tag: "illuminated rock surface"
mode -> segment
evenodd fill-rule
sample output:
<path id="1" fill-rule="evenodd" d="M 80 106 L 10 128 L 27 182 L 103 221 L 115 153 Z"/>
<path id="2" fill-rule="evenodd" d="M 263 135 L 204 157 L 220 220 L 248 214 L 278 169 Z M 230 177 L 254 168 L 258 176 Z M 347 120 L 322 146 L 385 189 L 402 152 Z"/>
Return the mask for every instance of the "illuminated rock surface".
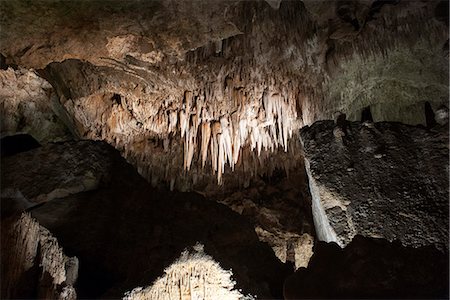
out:
<path id="1" fill-rule="evenodd" d="M 449 94 L 448 1 L 315 1 L 182 1 L 178 0 L 44 1 L 10 0 L 0 4 L 0 86 L 1 208 L 2 222 L 28 211 L 37 221 L 33 228 L 47 228 L 67 255 L 80 258 L 80 276 L 74 287 L 79 298 L 124 297 L 146 298 L 149 294 L 164 298 L 178 292 L 184 295 L 199 295 L 197 287 L 184 289 L 207 265 L 217 271 L 219 284 L 209 286 L 206 278 L 203 295 L 214 297 L 215 291 L 224 297 L 257 296 L 261 298 L 282 297 L 282 282 L 295 270 L 307 266 L 319 239 L 347 245 L 356 234 L 399 241 L 408 246 L 436 245 L 442 251 L 448 251 L 448 100 Z M 190 249 L 198 242 L 204 245 L 205 261 L 189 275 L 178 272 L 180 254 L 187 248 L 187 262 L 197 256 Z M 363 285 L 349 287 L 345 295 L 357 296 Z M 349 121 L 369 122 L 348 124 L 349 134 L 342 121 L 344 113 Z M 427 286 L 428 280 L 418 275 L 414 284 Z M 60 293 L 61 282 L 43 290 Z M 8 242 L 14 249 L 28 242 L 29 236 L 21 243 Z M 317 287 L 318 277 L 312 276 L 311 287 Z M 181 279 L 178 287 L 173 285 L 174 278 Z M 31 292 L 21 283 L 16 288 Z M 171 286 L 160 288 L 162 281 Z"/>
<path id="2" fill-rule="evenodd" d="M 164 270 L 164 275 L 156 280 L 150 287 L 144 288 L 140 287 L 126 293 L 124 299 L 128 300 L 149 299 L 172 299 L 176 298 L 187 299 L 244 299 L 255 299 L 250 295 L 244 296 L 238 291 L 234 289 L 235 283 L 231 280 L 232 272 L 223 270 L 218 263 L 213 260 L 213 258 L 204 253 L 202 244 L 196 244 L 193 251 L 185 250 L 182 254 L 174 263 Z"/>
<path id="3" fill-rule="evenodd" d="M 156 1 L 146 2 L 124 1 L 91 1 L 80 3 L 57 1 L 51 3 L 12 1 L 5 2 L 1 10 L 2 40 L 0 51 L 5 57 L 5 63 L 35 69 L 53 85 L 59 98 L 58 114 L 76 136 L 106 141 L 116 147 L 154 186 L 161 182 L 180 190 L 195 190 L 197 181 L 210 180 L 213 174 L 221 184 L 225 173 L 241 168 L 245 178 L 272 172 L 273 167 L 289 169 L 297 153 L 289 148 L 289 141 L 301 126 L 322 119 L 332 119 L 337 111 L 345 113 L 353 120 L 359 120 L 363 110 L 370 105 L 374 121 L 399 121 L 413 125 L 426 123 L 422 105 L 428 100 L 433 111 L 448 103 L 448 19 L 445 2 L 396 1 L 388 2 L 367 0 L 350 2 L 286 1 L 277 4 L 260 1 L 230 1 L 199 4 L 194 1 Z M 288 151 L 287 160 L 272 153 L 269 160 L 265 155 L 245 161 L 245 152 L 259 153 L 265 150 L 271 153 Z"/>

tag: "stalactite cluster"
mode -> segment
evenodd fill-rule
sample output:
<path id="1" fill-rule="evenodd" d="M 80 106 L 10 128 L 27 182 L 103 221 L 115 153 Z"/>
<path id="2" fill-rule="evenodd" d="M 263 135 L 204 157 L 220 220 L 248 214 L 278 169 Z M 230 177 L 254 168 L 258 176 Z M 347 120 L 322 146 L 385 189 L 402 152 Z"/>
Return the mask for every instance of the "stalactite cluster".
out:
<path id="1" fill-rule="evenodd" d="M 69 116 L 80 137 L 105 140 L 117 148 L 152 182 L 165 181 L 172 187 L 179 187 L 179 181 L 195 182 L 203 175 L 215 177 L 221 184 L 228 169 L 233 170 L 240 166 L 248 170 L 256 170 L 264 159 L 240 162 L 248 149 L 259 155 L 266 153 L 288 153 L 294 157 L 299 154 L 289 148 L 289 141 L 301 127 L 322 119 L 331 119 L 339 112 L 346 113 L 349 119 L 358 120 L 362 109 L 371 105 L 375 121 L 390 120 L 418 124 L 422 119 L 421 101 L 425 98 L 436 108 L 443 103 L 446 79 L 439 75 L 446 68 L 445 58 L 440 56 L 441 44 L 446 38 L 442 22 L 430 17 L 434 12 L 434 5 L 423 3 L 376 4 L 362 3 L 325 5 L 326 14 L 315 11 L 320 4 L 307 2 L 285 2 L 276 10 L 264 3 L 241 3 L 227 7 L 225 15 L 234 29 L 221 37 L 215 36 L 193 48 L 178 49 L 176 56 L 160 54 L 157 60 L 148 61 L 137 55 L 141 37 L 129 34 L 124 41 L 128 53 L 96 58 L 94 64 L 77 60 L 49 64 L 44 75 L 56 87 L 62 105 Z M 416 71 L 401 74 L 395 71 L 412 64 L 421 65 Z M 412 105 L 416 105 L 407 118 L 399 119 L 399 113 Z M 106 45 L 116 51 L 120 45 L 111 42 Z M 284 167 L 285 163 L 270 163 L 271 167 Z M 354 12 L 355 16 L 341 15 L 340 11 Z M 412 49 L 401 53 L 397 55 L 398 49 Z M 415 19 L 425 20 L 420 26 Z M 161 149 L 172 156 L 161 154 Z M 427 37 L 417 40 L 416 35 Z M 352 6 L 342 11 L 344 5 Z M 404 89 L 409 93 L 397 92 Z"/>

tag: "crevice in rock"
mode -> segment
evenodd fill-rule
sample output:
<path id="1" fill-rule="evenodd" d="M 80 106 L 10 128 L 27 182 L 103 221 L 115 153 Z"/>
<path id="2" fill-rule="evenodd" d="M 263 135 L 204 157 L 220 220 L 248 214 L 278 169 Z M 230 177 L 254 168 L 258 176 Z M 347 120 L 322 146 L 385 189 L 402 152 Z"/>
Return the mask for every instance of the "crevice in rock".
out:
<path id="1" fill-rule="evenodd" d="M 113 94 L 113 96 L 111 98 L 112 102 L 120 106 L 121 104 L 122 106 L 121 96 L 118 94 Z"/>
<path id="2" fill-rule="evenodd" d="M 372 122 L 373 122 L 373 119 L 371 111 L 370 106 L 364 107 L 361 113 L 361 122 L 367 122 L 365 121 Z"/>
<path id="3" fill-rule="evenodd" d="M 426 126 L 429 128 L 431 128 L 435 126 L 437 124 L 435 118 L 435 114 L 431 105 L 427 100 L 424 104 L 424 110 L 426 122 Z"/>
<path id="4" fill-rule="evenodd" d="M 15 154 L 37 148 L 41 146 L 31 135 L 25 134 L 16 134 L 18 135 L 7 136 L 0 139 L 0 143 L 1 155 L 2 157 L 6 156 L 10 156 Z"/>
<path id="5" fill-rule="evenodd" d="M 1 70 L 5 70 L 9 67 L 8 66 L 6 63 L 6 57 L 2 54 L 0 52 L 0 68 Z"/>

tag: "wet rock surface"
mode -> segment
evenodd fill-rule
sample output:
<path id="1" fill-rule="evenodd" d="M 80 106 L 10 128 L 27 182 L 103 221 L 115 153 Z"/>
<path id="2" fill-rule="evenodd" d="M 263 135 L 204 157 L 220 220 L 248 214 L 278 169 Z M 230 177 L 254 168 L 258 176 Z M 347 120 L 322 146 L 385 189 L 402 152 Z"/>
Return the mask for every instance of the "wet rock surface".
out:
<path id="1" fill-rule="evenodd" d="M 302 268 L 286 280 L 284 288 L 284 295 L 286 299 L 361 299 L 369 298 L 384 299 L 447 299 L 449 295 L 448 283 L 449 277 L 448 264 L 449 260 L 448 252 L 444 253 L 431 246 L 415 248 L 402 246 L 398 241 L 391 243 L 383 239 L 376 239 L 357 236 L 343 250 L 335 243 L 318 242 L 314 247 L 314 254 L 307 269 Z"/>
<path id="2" fill-rule="evenodd" d="M 95 172 L 100 178 L 98 186 L 91 191 L 80 191 L 51 200 L 29 210 L 42 226 L 50 230 L 68 255 L 79 257 L 79 278 L 75 287 L 80 298 L 111 297 L 116 298 L 138 286 L 147 286 L 163 274 L 163 270 L 179 257 L 185 247 L 192 246 L 199 242 L 203 244 L 205 252 L 216 260 L 224 270 L 232 270 L 236 286 L 246 294 L 257 295 L 262 298 L 281 297 L 283 280 L 291 269 L 284 265 L 277 259 L 268 245 L 259 241 L 252 225 L 241 216 L 223 205 L 207 200 L 195 193 L 179 193 L 153 189 L 112 147 L 100 142 L 83 141 L 51 145 L 5 158 L 2 170 L 6 170 L 3 177 L 16 176 L 26 179 L 34 176 L 46 176 L 48 180 L 27 182 L 37 190 L 52 190 L 58 183 L 56 173 L 38 171 L 42 164 L 47 164 L 62 174 L 68 170 L 87 171 L 97 167 Z M 21 163 L 32 160 L 35 164 L 20 168 Z M 20 182 L 19 177 L 13 182 Z"/>
<path id="3" fill-rule="evenodd" d="M 429 129 L 405 125 L 398 123 L 362 123 L 345 121 L 338 126 L 332 121 L 323 121 L 302 129 L 301 136 L 304 146 L 313 203 L 313 214 L 319 239 L 338 242 L 341 246 L 349 243 L 356 234 L 393 240 L 400 240 L 404 245 L 413 246 L 435 245 L 442 249 L 448 249 L 448 201 L 448 159 L 449 143 L 447 126 L 439 126 Z"/>

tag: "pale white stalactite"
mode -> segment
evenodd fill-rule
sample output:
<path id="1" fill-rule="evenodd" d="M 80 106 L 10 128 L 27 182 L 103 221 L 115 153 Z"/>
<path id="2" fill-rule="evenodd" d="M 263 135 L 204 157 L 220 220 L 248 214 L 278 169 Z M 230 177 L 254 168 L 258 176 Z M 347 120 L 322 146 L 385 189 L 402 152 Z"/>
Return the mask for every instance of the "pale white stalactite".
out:
<path id="1" fill-rule="evenodd" d="M 207 157 L 208 148 L 211 136 L 211 131 L 210 122 L 203 122 L 201 126 L 202 141 L 201 146 L 201 154 L 202 164 L 202 168 L 204 168 L 206 163 Z"/>
<path id="2" fill-rule="evenodd" d="M 226 159 L 232 168 L 234 168 L 233 158 L 232 151 L 232 141 L 231 137 L 232 127 L 231 129 L 232 124 L 224 117 L 222 117 L 220 121 L 221 122 L 222 134 L 222 140 Z"/>
<path id="3" fill-rule="evenodd" d="M 174 110 L 173 110 L 169 112 L 169 125 L 168 132 L 171 133 L 176 131 L 176 128 L 178 120 L 178 116 L 176 111 Z"/>
<path id="4" fill-rule="evenodd" d="M 201 90 L 187 91 L 177 98 L 159 97 L 145 101 L 124 98 L 121 105 L 116 104 L 110 105 L 111 92 L 105 92 L 78 99 L 76 103 L 70 100 L 65 103 L 68 112 L 73 115 L 85 131 L 85 136 L 94 139 L 104 139 L 120 149 L 130 154 L 135 150 L 129 149 L 136 139 L 142 140 L 148 137 L 155 137 L 164 141 L 163 145 L 166 152 L 171 150 L 173 143 L 168 141 L 180 136 L 183 147 L 183 161 L 171 162 L 172 168 L 177 168 L 175 162 L 182 169 L 195 173 L 193 166 L 197 158 L 203 169 L 211 162 L 211 168 L 220 183 L 227 164 L 233 170 L 238 162 L 242 147 L 248 147 L 259 156 L 265 151 L 275 151 L 281 147 L 284 151 L 288 150 L 288 142 L 301 123 L 297 118 L 296 99 L 288 87 L 279 87 L 275 81 L 267 83 L 269 87 L 247 89 L 243 78 L 232 79 L 227 79 L 226 87 L 221 80 L 207 85 Z M 150 164 L 149 154 L 140 158 L 131 158 Z M 219 73 L 225 78 L 229 71 L 220 69 Z M 164 177 L 168 180 L 174 175 L 167 171 Z M 308 107 L 302 107 L 302 113 L 308 111 Z M 152 169 L 148 166 L 142 170 Z M 146 149 L 151 152 L 152 148 Z M 147 161 L 143 161 L 146 156 Z"/>
<path id="5" fill-rule="evenodd" d="M 232 127 L 237 129 L 234 132 L 233 140 L 232 144 L 233 148 L 233 164 L 235 164 L 238 162 L 241 145 L 240 140 L 241 142 L 240 131 L 239 127 L 236 126 Z"/>
<path id="6" fill-rule="evenodd" d="M 213 172 L 215 172 L 218 170 L 218 166 L 219 162 L 218 163 L 219 151 L 219 141 L 218 136 L 221 132 L 221 126 L 219 122 L 216 121 L 212 123 L 212 131 L 211 142 L 212 140 L 211 147 L 211 158 L 212 162 Z"/>
<path id="7" fill-rule="evenodd" d="M 225 148 L 223 139 L 223 135 L 224 134 L 220 133 L 217 135 L 218 143 L 218 148 L 219 146 L 218 153 L 218 159 L 217 163 L 218 167 L 217 171 L 218 181 L 219 185 L 221 183 L 222 175 L 224 171 L 225 162 L 224 158 L 225 154 L 224 148 Z"/>
<path id="8" fill-rule="evenodd" d="M 188 124 L 187 123 L 187 118 L 186 114 L 184 110 L 180 110 L 179 114 L 180 126 L 181 137 L 183 138 L 186 132 Z"/>

